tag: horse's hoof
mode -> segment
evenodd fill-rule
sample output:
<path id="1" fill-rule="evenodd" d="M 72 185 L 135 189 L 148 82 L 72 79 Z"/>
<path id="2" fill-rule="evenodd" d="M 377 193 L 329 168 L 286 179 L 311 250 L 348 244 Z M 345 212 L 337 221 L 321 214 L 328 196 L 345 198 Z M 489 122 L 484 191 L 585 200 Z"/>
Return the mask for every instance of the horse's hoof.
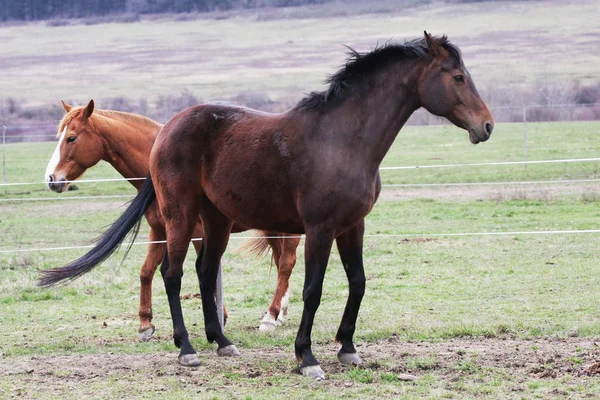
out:
<path id="1" fill-rule="evenodd" d="M 278 325 L 277 320 L 276 321 L 268 311 L 263 318 L 259 327 L 259 331 L 264 333 L 265 332 L 271 332 L 275 330 Z"/>
<path id="2" fill-rule="evenodd" d="M 222 357 L 237 357 L 241 356 L 240 352 L 238 350 L 235 345 L 232 344 L 224 347 L 217 350 L 217 354 Z"/>
<path id="3" fill-rule="evenodd" d="M 145 342 L 149 340 L 153 335 L 155 331 L 155 329 L 154 325 L 152 325 L 148 328 L 143 330 L 141 328 L 138 332 L 140 341 Z"/>
<path id="4" fill-rule="evenodd" d="M 260 325 L 259 327 L 259 331 L 264 333 L 269 332 L 274 332 L 277 326 L 276 324 L 268 321 L 265 321 L 263 320 Z"/>
<path id="5" fill-rule="evenodd" d="M 200 363 L 197 354 L 183 354 L 178 357 L 178 362 L 179 360 L 180 365 L 187 367 L 196 367 L 200 365 Z"/>
<path id="6" fill-rule="evenodd" d="M 341 363 L 345 365 L 349 365 L 360 366 L 362 365 L 362 361 L 360 357 L 355 353 L 345 353 L 339 352 L 338 354 L 338 358 Z"/>
<path id="7" fill-rule="evenodd" d="M 325 379 L 325 375 L 320 365 L 312 365 L 314 366 L 309 366 L 300 368 L 302 375 L 313 378 L 318 379 Z"/>

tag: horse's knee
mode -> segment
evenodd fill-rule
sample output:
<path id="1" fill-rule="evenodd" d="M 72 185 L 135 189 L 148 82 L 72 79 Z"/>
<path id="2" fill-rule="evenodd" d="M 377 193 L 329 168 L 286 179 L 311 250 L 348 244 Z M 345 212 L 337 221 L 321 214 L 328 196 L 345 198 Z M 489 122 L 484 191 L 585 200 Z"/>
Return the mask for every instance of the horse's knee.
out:
<path id="1" fill-rule="evenodd" d="M 363 275 L 354 277 L 350 280 L 349 285 L 350 292 L 354 295 L 358 295 L 363 296 L 365 292 L 366 283 L 366 279 L 364 275 L 363 273 Z"/>
<path id="2" fill-rule="evenodd" d="M 150 274 L 146 269 L 142 269 L 141 273 L 140 274 L 140 282 L 142 286 L 146 286 L 151 284 L 153 279 L 154 273 L 152 270 Z"/>
<path id="3" fill-rule="evenodd" d="M 309 287 L 304 290 L 303 294 L 304 308 L 315 313 L 319 306 L 322 293 L 322 288 L 315 288 Z"/>

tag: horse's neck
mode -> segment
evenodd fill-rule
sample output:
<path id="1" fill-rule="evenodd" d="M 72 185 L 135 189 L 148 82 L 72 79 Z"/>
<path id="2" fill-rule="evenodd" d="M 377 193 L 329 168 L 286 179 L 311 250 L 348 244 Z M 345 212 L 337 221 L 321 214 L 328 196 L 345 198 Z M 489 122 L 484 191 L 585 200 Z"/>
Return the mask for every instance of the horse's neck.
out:
<path id="1" fill-rule="evenodd" d="M 400 61 L 389 66 L 379 73 L 371 78 L 369 90 L 354 101 L 347 101 L 340 108 L 348 107 L 341 113 L 347 116 L 349 115 L 362 122 L 354 126 L 354 132 L 344 132 L 343 135 L 351 134 L 353 138 L 352 143 L 360 157 L 369 165 L 364 167 L 378 168 L 380 164 L 392 145 L 398 133 L 408 119 L 420 106 L 417 90 L 418 82 L 424 66 L 423 61 L 411 60 Z"/>
<path id="2" fill-rule="evenodd" d="M 149 123 L 144 124 L 138 123 L 133 124 L 128 121 L 104 117 L 101 122 L 97 127 L 104 141 L 105 153 L 103 159 L 109 163 L 125 178 L 137 178 L 144 177 L 148 174 L 149 168 L 149 157 L 156 135 L 160 128 L 160 124 L 153 125 Z M 128 181 L 134 186 L 139 189 L 141 186 L 141 181 Z"/>

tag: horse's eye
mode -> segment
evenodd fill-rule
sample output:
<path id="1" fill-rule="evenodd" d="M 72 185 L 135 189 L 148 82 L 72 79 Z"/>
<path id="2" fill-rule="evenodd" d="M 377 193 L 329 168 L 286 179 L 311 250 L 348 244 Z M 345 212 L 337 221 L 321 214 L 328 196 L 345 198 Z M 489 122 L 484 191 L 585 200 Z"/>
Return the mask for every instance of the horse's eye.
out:
<path id="1" fill-rule="evenodd" d="M 462 75 L 456 75 L 455 74 L 454 79 L 457 83 L 464 83 L 464 76 Z"/>
<path id="2" fill-rule="evenodd" d="M 67 143 L 72 143 L 76 141 L 77 137 L 75 136 L 71 136 L 67 138 Z"/>

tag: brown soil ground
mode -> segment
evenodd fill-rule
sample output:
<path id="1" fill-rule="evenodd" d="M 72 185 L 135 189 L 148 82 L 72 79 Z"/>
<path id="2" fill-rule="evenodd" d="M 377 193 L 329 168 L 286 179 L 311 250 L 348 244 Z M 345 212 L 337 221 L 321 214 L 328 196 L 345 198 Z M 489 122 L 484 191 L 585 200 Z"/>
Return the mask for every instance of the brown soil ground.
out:
<path id="1" fill-rule="evenodd" d="M 522 390 L 524 382 L 534 379 L 539 380 L 567 378 L 584 383 L 600 379 L 600 349 L 598 339 L 573 337 L 563 338 L 540 338 L 524 340 L 507 336 L 496 338 L 462 338 L 439 342 L 404 341 L 394 337 L 374 343 L 362 344 L 356 348 L 365 362 L 365 367 L 380 373 L 412 374 L 418 377 L 432 372 L 446 382 L 455 382 L 467 372 L 456 367 L 462 362 L 471 362 L 478 368 L 489 368 L 503 371 L 512 377 L 509 382 L 515 395 Z M 19 382 L 21 388 L 20 395 L 26 396 L 32 390 L 42 389 L 48 394 L 58 394 L 67 387 L 80 388 L 87 382 L 91 385 L 118 380 L 127 382 L 135 379 L 136 384 L 150 391 L 168 390 L 168 377 L 174 377 L 186 385 L 194 385 L 200 392 L 216 378 L 228 373 L 236 373 L 245 378 L 255 378 L 258 386 L 264 385 L 267 378 L 280 375 L 299 373 L 296 369 L 281 370 L 281 363 L 268 363 L 273 360 L 291 360 L 294 355 L 283 348 L 241 349 L 242 358 L 219 358 L 214 352 L 207 350 L 200 353 L 201 367 L 187 368 L 179 366 L 174 352 L 135 355 L 107 353 L 88 355 L 4 357 L 0 371 L 0 381 Z M 343 371 L 344 367 L 338 363 L 334 356 L 338 345 L 332 344 L 312 346 L 322 358 L 322 366 L 328 377 Z M 330 386 L 348 386 L 354 383 L 330 378 L 321 383 Z M 238 383 L 235 379 L 223 385 L 248 385 L 247 381 Z M 424 358 L 434 361 L 418 364 L 409 361 Z"/>

